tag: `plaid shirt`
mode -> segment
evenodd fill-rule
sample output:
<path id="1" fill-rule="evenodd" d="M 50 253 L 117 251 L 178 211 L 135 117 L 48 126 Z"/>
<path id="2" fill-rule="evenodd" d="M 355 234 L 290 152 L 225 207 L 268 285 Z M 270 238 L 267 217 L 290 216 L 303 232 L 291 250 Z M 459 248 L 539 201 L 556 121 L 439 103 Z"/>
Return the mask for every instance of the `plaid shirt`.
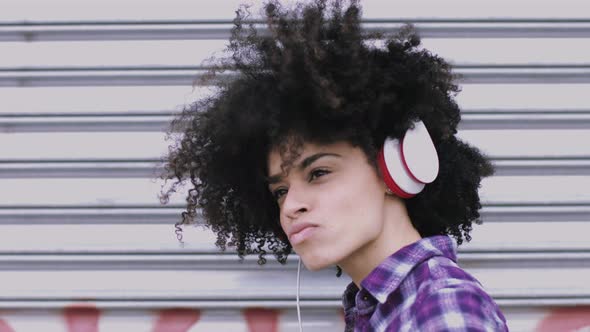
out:
<path id="1" fill-rule="evenodd" d="M 368 275 L 361 283 L 361 291 L 352 281 L 347 287 L 342 297 L 347 331 L 508 331 L 505 318 L 495 302 L 484 290 L 480 283 L 456 264 L 456 243 L 447 236 L 439 235 L 422 239 L 401 249 L 387 258 Z"/>

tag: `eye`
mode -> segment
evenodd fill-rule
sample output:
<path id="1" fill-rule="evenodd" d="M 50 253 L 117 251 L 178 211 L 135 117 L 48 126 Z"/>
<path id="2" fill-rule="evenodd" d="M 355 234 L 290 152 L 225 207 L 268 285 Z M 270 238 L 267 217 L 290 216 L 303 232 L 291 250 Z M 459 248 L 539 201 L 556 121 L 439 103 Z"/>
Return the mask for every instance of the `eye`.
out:
<path id="1" fill-rule="evenodd" d="M 311 170 L 309 177 L 309 181 L 311 181 L 317 178 L 325 175 L 330 173 L 330 172 L 324 169 L 316 169 L 312 171 Z"/>
<path id="2" fill-rule="evenodd" d="M 288 192 L 287 191 L 285 188 L 279 188 L 272 192 L 273 197 L 277 200 L 277 201 Z"/>

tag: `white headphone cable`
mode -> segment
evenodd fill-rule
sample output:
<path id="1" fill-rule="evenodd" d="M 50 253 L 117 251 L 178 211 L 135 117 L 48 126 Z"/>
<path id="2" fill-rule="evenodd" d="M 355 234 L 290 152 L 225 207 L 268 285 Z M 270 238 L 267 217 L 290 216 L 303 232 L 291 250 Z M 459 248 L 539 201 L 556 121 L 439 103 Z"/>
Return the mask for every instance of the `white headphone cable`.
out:
<path id="1" fill-rule="evenodd" d="M 297 290 L 296 297 L 297 311 L 299 327 L 299 331 L 302 332 L 302 325 L 300 309 L 299 297 L 300 293 L 300 277 L 301 261 L 301 257 L 299 256 L 298 262 L 297 277 Z"/>

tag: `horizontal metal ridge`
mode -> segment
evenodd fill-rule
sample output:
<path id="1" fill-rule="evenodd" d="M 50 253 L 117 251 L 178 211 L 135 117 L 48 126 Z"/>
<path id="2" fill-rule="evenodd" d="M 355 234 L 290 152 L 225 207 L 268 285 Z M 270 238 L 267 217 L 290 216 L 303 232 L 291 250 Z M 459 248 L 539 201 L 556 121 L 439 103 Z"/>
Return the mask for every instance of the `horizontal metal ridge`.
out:
<path id="1" fill-rule="evenodd" d="M 58 162 L 44 161 L 14 162 L 0 161 L 0 178 L 131 178 L 158 178 L 163 172 L 163 167 L 161 162 L 157 160 L 147 161 L 82 161 Z M 526 159 L 492 160 L 496 168 L 496 175 L 518 175 L 522 176 L 545 175 L 590 175 L 590 157 L 585 159 Z"/>
<path id="2" fill-rule="evenodd" d="M 257 264 L 258 256 L 250 255 L 245 257 L 243 261 L 239 260 L 234 250 L 229 250 L 223 253 L 211 251 L 197 251 L 188 249 L 175 253 L 143 253 L 139 252 L 79 253 L 0 253 L 0 270 L 139 270 L 215 270 L 219 269 L 230 270 L 291 270 L 296 269 L 298 256 L 294 253 L 290 255 L 286 265 L 281 265 L 270 254 L 264 267 Z M 501 252 L 502 251 L 472 251 L 460 247 L 458 257 L 461 263 L 468 267 L 476 265 L 480 268 L 488 266 L 493 268 L 504 267 L 516 263 L 522 267 L 543 266 L 555 266 L 581 268 L 585 266 L 590 268 L 590 251 L 551 251 L 551 247 L 546 250 Z"/>
<path id="3" fill-rule="evenodd" d="M 481 218 L 487 222 L 542 222 L 544 221 L 553 222 L 557 220 L 565 220 L 590 221 L 590 205 L 529 205 L 525 204 L 503 205 L 484 205 L 480 211 Z"/>
<path id="4" fill-rule="evenodd" d="M 229 19 L 219 21 L 173 21 L 81 22 L 17 22 L 0 24 L 0 41 L 45 41 L 134 40 L 227 39 L 233 26 Z M 415 25 L 423 38 L 582 38 L 590 36 L 590 20 L 520 20 L 412 20 L 406 21 Z M 405 23 L 399 20 L 365 20 L 362 27 L 369 32 L 379 31 L 389 33 L 396 31 Z M 257 27 L 262 34 L 267 33 L 267 29 L 261 24 L 256 23 Z"/>
<path id="5" fill-rule="evenodd" d="M 169 129 L 170 123 L 174 117 L 174 113 L 169 112 L 160 114 L 126 115 L 125 114 L 117 115 L 108 114 L 91 116 L 82 114 L 54 115 L 42 114 L 38 115 L 24 114 L 20 116 L 12 114 L 0 115 L 0 132 L 85 132 L 162 131 Z M 590 111 L 566 112 L 518 112 L 512 113 L 506 111 L 502 112 L 463 112 L 460 129 L 590 129 Z"/>
<path id="6" fill-rule="evenodd" d="M 0 162 L 0 178 L 69 178 L 73 177 L 78 178 L 100 178 L 104 177 L 127 178 L 156 178 L 164 171 L 157 160 L 147 162 L 145 161 L 120 161 L 122 162 L 108 161 L 103 162 L 99 161 L 86 162 L 88 161 L 58 163 L 38 161 L 30 162 Z"/>
<path id="7" fill-rule="evenodd" d="M 141 68 L 97 68 L 93 69 L 59 68 L 36 68 L 4 69 L 0 70 L 0 87 L 29 87 L 52 86 L 146 86 L 183 85 L 200 84 L 208 70 L 198 67 L 191 68 L 179 67 L 143 67 Z M 579 65 L 565 66 L 561 65 L 527 66 L 492 66 L 486 65 L 476 66 L 472 65 L 466 66 L 456 65 L 454 71 L 458 76 L 459 82 L 468 84 L 485 83 L 491 84 L 512 83 L 522 84 L 531 83 L 549 84 L 558 83 L 590 83 L 590 65 Z M 235 73 L 227 71 L 216 76 L 217 80 L 225 80 L 235 78 Z"/>
<path id="8" fill-rule="evenodd" d="M 516 176 L 527 175 L 531 176 L 536 175 L 545 175 L 549 176 L 554 175 L 590 175 L 590 155 L 589 158 L 583 159 L 527 159 L 491 160 L 496 168 L 495 175 L 511 175 Z"/>
<path id="9" fill-rule="evenodd" d="M 148 254 L 137 253 L 133 254 L 128 253 L 90 254 L 86 253 L 72 254 L 0 254 L 0 270 L 130 270 L 211 270 L 222 269 L 245 270 L 260 269 L 254 257 L 246 257 L 243 262 L 239 261 L 234 251 L 226 254 L 207 253 L 199 252 L 195 253 L 161 254 L 154 253 Z M 275 260 L 270 260 L 264 265 L 265 270 L 277 270 L 292 269 L 292 266 L 283 267 Z"/>
<path id="10" fill-rule="evenodd" d="M 26 225 L 45 224 L 56 225 L 79 224 L 163 224 L 172 225 L 180 220 L 180 214 L 184 211 L 182 206 L 163 206 L 158 208 L 148 207 L 129 207 L 109 208 L 57 206 L 58 207 L 6 207 L 0 208 L 0 225 Z M 590 220 L 590 205 L 539 205 L 529 206 L 525 205 L 509 206 L 498 206 L 484 205 L 480 212 L 482 219 L 488 222 L 530 222 L 564 220 Z"/>
<path id="11" fill-rule="evenodd" d="M 159 224 L 172 225 L 180 220 L 183 209 L 180 207 L 163 206 L 158 208 L 149 207 L 141 208 L 73 208 L 63 207 L 19 208 L 0 208 L 0 225 L 46 224 L 55 225 L 72 225 L 83 224 L 87 225 L 96 224 L 122 224 L 129 225 L 138 224 L 142 225 Z"/>
<path id="12" fill-rule="evenodd" d="M 149 162 L 143 161 L 123 161 L 119 162 L 109 161 L 93 161 L 67 162 L 61 163 L 37 161 L 33 162 L 0 162 L 0 178 L 29 178 L 33 177 L 42 178 L 50 178 L 54 177 L 61 178 L 81 177 L 88 178 L 114 177 L 129 178 L 143 177 L 152 178 L 157 177 L 164 171 L 159 162 L 154 160 Z"/>
<path id="13" fill-rule="evenodd" d="M 470 83 L 475 84 L 499 84 L 508 83 L 517 84 L 536 83 L 543 84 L 566 83 L 590 83 L 590 66 L 532 66 L 528 67 L 524 66 L 472 66 L 466 67 L 456 66 L 455 72 L 459 75 L 461 83 L 468 84 Z"/>
<path id="14" fill-rule="evenodd" d="M 483 113 L 485 112 L 471 113 L 463 112 L 460 127 L 462 129 L 590 129 L 590 112 L 526 112 L 512 113 L 508 112 L 494 113 Z"/>
<path id="15" fill-rule="evenodd" d="M 274 300 L 251 300 L 247 299 L 223 301 L 217 300 L 206 301 L 202 300 L 177 300 L 165 298 L 159 299 L 129 299 L 95 300 L 89 301 L 85 300 L 41 298 L 32 300 L 12 299 L 0 299 L 0 308 L 5 309 L 52 309 L 59 310 L 72 305 L 82 305 L 86 303 L 96 309 L 164 309 L 187 308 L 196 308 L 208 310 L 221 309 L 240 309 L 254 307 L 259 308 L 296 309 L 296 299 Z M 541 307 L 590 305 L 590 297 L 542 297 L 520 298 L 507 298 L 495 297 L 494 299 L 501 307 Z M 301 299 L 300 308 L 319 309 L 342 309 L 342 303 L 340 299 L 326 300 L 307 300 Z"/>
<path id="16" fill-rule="evenodd" d="M 0 115 L 0 132 L 30 132 L 83 131 L 87 132 L 94 131 L 162 131 L 168 129 L 169 125 L 173 118 L 172 115 L 161 114 L 139 115 L 130 115 L 126 116 L 118 115 L 88 116 L 84 116 L 74 114 L 66 116 L 47 116 L 42 115 L 37 117 L 26 115 L 20 117 L 16 116 L 4 116 Z"/>
<path id="17" fill-rule="evenodd" d="M 223 301 L 213 300 L 209 301 L 195 300 L 172 300 L 168 299 L 156 300 L 106 300 L 84 301 L 44 299 L 33 300 L 7 299 L 0 301 L 0 308 L 5 309 L 52 309 L 61 310 L 65 307 L 72 305 L 82 305 L 86 302 L 94 308 L 103 309 L 165 309 L 184 308 L 215 309 L 238 309 L 254 307 L 259 308 L 296 309 L 295 299 L 279 300 L 241 300 Z M 569 298 L 571 297 L 549 298 L 534 297 L 525 299 L 517 298 L 495 298 L 496 303 L 504 307 L 518 307 L 571 306 L 590 305 L 590 298 L 584 297 Z M 332 300 L 300 300 L 300 307 L 314 309 L 340 309 L 343 305 L 340 299 Z"/>
<path id="18" fill-rule="evenodd" d="M 247 299 L 235 300 L 176 300 L 163 297 L 162 299 L 129 299 L 95 300 L 89 301 L 85 300 L 42 298 L 29 300 L 15 299 L 0 299 L 0 309 L 55 309 L 60 310 L 71 305 L 79 306 L 87 303 L 94 308 L 101 309 L 169 309 L 184 308 L 215 309 L 239 309 L 252 307 L 261 308 L 292 309 L 296 308 L 295 299 L 275 300 L 251 300 Z M 342 303 L 340 299 L 326 300 L 302 300 L 300 302 L 300 308 L 321 309 L 337 309 L 342 307 Z"/>
<path id="19" fill-rule="evenodd" d="M 497 304 L 501 306 L 508 307 L 539 307 L 550 306 L 552 307 L 559 306 L 563 307 L 568 306 L 573 306 L 590 305 L 590 297 L 581 296 L 579 297 L 541 297 L 519 298 L 501 297 L 495 296 L 494 299 Z"/>

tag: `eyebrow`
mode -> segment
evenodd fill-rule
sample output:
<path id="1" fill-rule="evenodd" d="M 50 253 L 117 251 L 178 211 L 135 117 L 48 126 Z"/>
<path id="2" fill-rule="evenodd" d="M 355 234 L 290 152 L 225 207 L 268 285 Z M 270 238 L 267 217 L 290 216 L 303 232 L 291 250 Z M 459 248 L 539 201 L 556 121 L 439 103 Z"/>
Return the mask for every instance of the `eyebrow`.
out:
<path id="1" fill-rule="evenodd" d="M 337 157 L 341 158 L 342 156 L 338 154 L 332 153 L 318 153 L 310 156 L 301 161 L 298 167 L 299 170 L 303 170 L 312 164 L 320 158 L 328 156 Z M 277 174 L 267 177 L 266 180 L 270 186 L 270 184 L 273 184 L 281 181 L 283 177 L 281 174 Z"/>

